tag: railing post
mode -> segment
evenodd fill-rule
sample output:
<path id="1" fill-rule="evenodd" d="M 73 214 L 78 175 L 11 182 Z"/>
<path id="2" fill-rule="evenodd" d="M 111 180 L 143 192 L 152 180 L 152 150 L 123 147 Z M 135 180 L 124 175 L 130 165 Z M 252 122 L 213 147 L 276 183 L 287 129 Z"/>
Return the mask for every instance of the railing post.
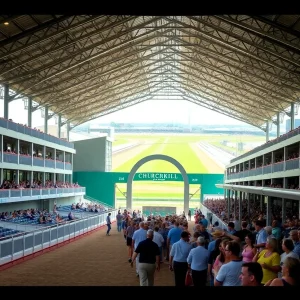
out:
<path id="1" fill-rule="evenodd" d="M 35 251 L 35 231 L 33 231 L 33 255 Z"/>
<path id="2" fill-rule="evenodd" d="M 12 254 L 11 259 L 13 262 L 14 254 L 14 241 L 13 236 L 11 236 L 12 242 Z"/>
<path id="3" fill-rule="evenodd" d="M 25 235 L 23 232 L 23 257 L 25 257 Z"/>

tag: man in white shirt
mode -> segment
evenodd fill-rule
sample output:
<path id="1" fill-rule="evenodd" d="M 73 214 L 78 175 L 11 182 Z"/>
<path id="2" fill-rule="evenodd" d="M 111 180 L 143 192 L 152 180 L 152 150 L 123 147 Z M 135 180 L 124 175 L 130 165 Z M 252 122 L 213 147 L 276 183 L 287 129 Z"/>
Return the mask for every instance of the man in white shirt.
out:
<path id="1" fill-rule="evenodd" d="M 197 240 L 197 247 L 191 250 L 188 255 L 187 260 L 188 264 L 192 271 L 192 277 L 194 286 L 198 287 L 205 286 L 206 287 L 208 266 L 209 252 L 205 247 L 205 239 L 203 236 L 199 236 Z"/>
<path id="2" fill-rule="evenodd" d="M 229 241 L 225 248 L 225 254 L 226 258 L 230 261 L 227 263 L 222 265 L 214 281 L 214 286 L 241 286 L 240 273 L 241 275 L 243 261 L 239 258 L 240 252 L 240 245 L 238 242 L 234 241 Z"/>

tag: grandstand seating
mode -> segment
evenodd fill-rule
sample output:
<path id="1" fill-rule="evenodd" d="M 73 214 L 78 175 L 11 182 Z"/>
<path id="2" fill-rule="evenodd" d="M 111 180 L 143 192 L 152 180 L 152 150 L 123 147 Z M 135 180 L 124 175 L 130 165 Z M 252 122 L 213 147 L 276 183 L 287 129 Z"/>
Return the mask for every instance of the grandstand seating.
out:
<path id="1" fill-rule="evenodd" d="M 21 232 L 22 231 L 7 228 L 1 227 L 0 228 L 0 238 L 6 237 L 12 235 L 16 234 L 17 233 Z"/>

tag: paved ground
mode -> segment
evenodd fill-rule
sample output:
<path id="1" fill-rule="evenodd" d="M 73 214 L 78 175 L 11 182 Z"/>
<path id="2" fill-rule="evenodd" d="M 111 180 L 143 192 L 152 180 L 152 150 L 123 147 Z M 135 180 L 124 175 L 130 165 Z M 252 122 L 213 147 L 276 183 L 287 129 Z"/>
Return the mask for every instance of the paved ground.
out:
<path id="1" fill-rule="evenodd" d="M 135 268 L 131 268 L 127 260 L 127 249 L 124 238 L 116 229 L 116 224 L 113 224 L 113 228 L 109 237 L 105 236 L 106 228 L 102 228 L 88 235 L 66 245 L 7 269 L 0 272 L 0 278 L 1 286 L 101 286 L 139 286 L 139 281 L 135 274 Z M 167 263 L 163 263 L 160 272 L 156 273 L 155 282 L 155 286 L 174 286 L 173 273 L 169 271 Z M 192 222 L 190 226 L 192 229 Z"/>

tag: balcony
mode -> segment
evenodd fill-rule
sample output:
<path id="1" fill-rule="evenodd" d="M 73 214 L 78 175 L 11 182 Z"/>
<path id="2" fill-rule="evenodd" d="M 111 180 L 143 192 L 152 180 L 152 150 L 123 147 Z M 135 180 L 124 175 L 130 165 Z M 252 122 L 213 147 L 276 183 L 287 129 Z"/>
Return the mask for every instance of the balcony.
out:
<path id="1" fill-rule="evenodd" d="M 50 168 L 55 168 L 55 161 L 50 159 L 46 159 L 45 162 L 45 167 Z"/>
<path id="2" fill-rule="evenodd" d="M 66 162 L 65 165 L 65 169 L 68 170 L 72 170 L 72 164 L 68 162 Z"/>
<path id="3" fill-rule="evenodd" d="M 78 187 L 76 188 L 55 188 L 33 189 L 0 189 L 0 203 L 21 202 L 21 201 L 36 200 L 54 198 L 59 198 L 73 196 L 85 195 L 85 191 L 86 191 L 85 187 Z"/>
<path id="4" fill-rule="evenodd" d="M 64 163 L 61 161 L 56 160 L 56 168 L 59 169 L 64 169 Z"/>
<path id="5" fill-rule="evenodd" d="M 31 128 L 13 122 L 2 118 L 0 118 L 0 127 L 7 129 L 13 130 L 13 131 L 21 133 L 28 135 L 32 137 L 38 138 L 42 140 L 54 143 L 63 146 L 74 149 L 74 144 L 59 138 L 50 135 Z"/>
<path id="6" fill-rule="evenodd" d="M 232 180 L 237 179 L 246 178 L 250 176 L 257 176 L 267 174 L 272 174 L 277 172 L 281 172 L 291 170 L 298 170 L 300 161 L 299 158 L 295 158 L 297 159 L 293 159 L 276 163 L 257 168 L 236 173 L 228 174 L 226 180 Z"/>
<path id="7" fill-rule="evenodd" d="M 3 162 L 12 163 L 18 164 L 18 155 L 13 153 L 5 152 L 3 154 Z"/>
<path id="8" fill-rule="evenodd" d="M 0 163 L 1 161 L 1 156 L 3 156 L 3 162 L 15 164 L 18 164 L 18 158 L 19 160 L 19 164 L 31 166 L 44 167 L 48 168 L 65 170 L 72 171 L 72 164 L 69 162 L 65 162 L 65 163 L 59 160 L 46 159 L 38 157 L 33 157 L 29 155 L 24 155 L 20 154 L 20 155 L 13 153 L 7 152 L 3 152 L 3 154 L 0 150 Z"/>
<path id="9" fill-rule="evenodd" d="M 33 157 L 33 166 L 44 167 L 44 159 L 42 158 Z"/>
<path id="10" fill-rule="evenodd" d="M 30 165 L 31 167 L 32 163 L 32 158 L 31 156 L 21 155 L 20 153 L 19 158 L 19 164 Z"/>

